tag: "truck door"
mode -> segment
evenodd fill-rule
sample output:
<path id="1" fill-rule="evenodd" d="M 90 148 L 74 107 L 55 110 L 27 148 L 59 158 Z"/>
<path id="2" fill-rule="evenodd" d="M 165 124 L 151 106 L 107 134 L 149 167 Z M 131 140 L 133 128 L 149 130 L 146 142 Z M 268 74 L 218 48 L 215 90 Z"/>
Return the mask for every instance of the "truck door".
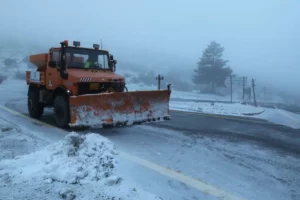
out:
<path id="1" fill-rule="evenodd" d="M 49 57 L 50 62 L 53 62 L 57 65 L 55 66 L 48 66 L 46 74 L 46 87 L 51 90 L 53 90 L 58 87 L 61 83 L 60 72 L 59 73 L 60 67 L 59 69 L 60 55 L 60 49 L 51 49 L 50 52 L 50 59 Z"/>

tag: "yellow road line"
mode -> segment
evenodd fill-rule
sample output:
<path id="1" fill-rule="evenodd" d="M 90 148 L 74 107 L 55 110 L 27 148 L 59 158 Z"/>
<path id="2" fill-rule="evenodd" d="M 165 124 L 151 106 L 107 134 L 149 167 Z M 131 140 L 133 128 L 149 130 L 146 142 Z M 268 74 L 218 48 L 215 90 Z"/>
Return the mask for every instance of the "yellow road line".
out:
<path id="1" fill-rule="evenodd" d="M 159 165 L 155 163 L 129 154 L 124 152 L 119 152 L 119 155 L 123 158 L 137 164 L 152 170 L 161 174 L 165 176 L 181 182 L 194 188 L 200 191 L 216 197 L 225 200 L 245 200 L 244 198 L 233 195 L 218 188 L 214 186 L 210 185 L 199 179 L 194 179 L 191 177 L 178 172 L 172 169 Z M 38 124 L 57 129 L 58 130 L 68 133 L 68 131 L 59 128 L 45 122 L 40 121 L 29 117 L 23 114 L 6 107 L 0 105 L 0 108 L 15 115 L 29 120 Z"/>
<path id="2" fill-rule="evenodd" d="M 37 124 L 42 125 L 43 125 L 49 128 L 53 128 L 60 131 L 64 131 L 67 132 L 64 130 L 59 128 L 45 122 L 43 122 L 39 120 L 32 118 L 21 113 L 13 110 L 5 106 L 0 105 L 0 108 L 7 111 L 8 112 L 9 112 L 14 115 L 27 119 Z"/>
<path id="3" fill-rule="evenodd" d="M 161 166 L 157 164 L 129 154 L 122 152 L 119 154 L 124 158 L 138 164 L 157 172 L 165 176 L 181 182 L 194 188 L 200 191 L 224 200 L 244 200 L 244 198 L 233 195 L 222 190 L 214 186 L 208 184 L 198 179 L 194 179 L 191 177 L 175 171 L 172 169 Z"/>
<path id="4" fill-rule="evenodd" d="M 190 115 L 197 115 L 210 117 L 226 119 L 240 121 L 250 122 L 264 124 L 272 124 L 271 122 L 265 121 L 258 119 L 245 119 L 242 115 L 241 117 L 237 116 L 230 116 L 215 114 L 202 113 L 196 112 L 192 112 L 176 110 L 172 110 L 170 111 L 177 112 L 178 112 Z"/>

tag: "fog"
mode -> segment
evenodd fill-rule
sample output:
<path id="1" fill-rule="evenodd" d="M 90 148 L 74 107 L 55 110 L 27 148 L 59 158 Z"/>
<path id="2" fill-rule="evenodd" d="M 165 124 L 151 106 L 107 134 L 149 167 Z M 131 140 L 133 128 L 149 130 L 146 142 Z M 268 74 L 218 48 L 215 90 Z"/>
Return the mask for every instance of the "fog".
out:
<path id="1" fill-rule="evenodd" d="M 281 0 L 258 0 L 247 1 L 234 0 L 220 1 L 213 0 L 207 1 L 193 0 L 181 1 L 177 0 L 167 1 L 150 0 L 146 1 L 138 0 L 119 1 L 113 0 L 109 1 L 91 0 L 82 1 L 60 0 L 53 0 L 49 1 L 43 0 L 0 0 L 0 32 L 1 40 L 7 45 L 20 42 L 24 45 L 32 45 L 39 46 L 47 51 L 50 46 L 58 46 L 60 41 L 67 39 L 71 41 L 78 40 L 84 45 L 90 46 L 94 43 L 100 43 L 102 38 L 104 47 L 109 49 L 115 56 L 119 60 L 154 69 L 158 71 L 169 70 L 182 71 L 186 79 L 190 79 L 197 62 L 205 47 L 213 40 L 221 44 L 225 49 L 224 58 L 229 60 L 230 65 L 236 74 L 256 79 L 260 85 L 271 87 L 290 92 L 297 91 L 300 83 L 299 75 L 300 57 L 300 0 L 285 1 Z"/>

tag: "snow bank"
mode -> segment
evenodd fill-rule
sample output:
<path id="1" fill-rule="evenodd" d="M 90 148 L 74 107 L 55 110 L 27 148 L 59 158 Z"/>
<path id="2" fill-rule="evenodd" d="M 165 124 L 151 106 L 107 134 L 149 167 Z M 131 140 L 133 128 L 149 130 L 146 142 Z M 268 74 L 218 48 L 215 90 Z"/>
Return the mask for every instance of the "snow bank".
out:
<path id="1" fill-rule="evenodd" d="M 112 144 L 107 139 L 95 134 L 81 135 L 73 132 L 66 136 L 65 140 L 53 144 L 48 146 L 43 150 L 19 157 L 13 160 L 8 160 L 1 162 L 0 167 L 1 170 L 9 171 L 13 175 L 17 176 L 21 174 L 25 177 L 34 176 L 38 174 L 38 176 L 42 176 L 44 180 L 50 181 L 56 181 L 68 183 L 80 183 L 83 181 L 98 181 L 112 176 L 116 166 L 116 162 L 114 158 L 116 152 Z"/>
<path id="2" fill-rule="evenodd" d="M 64 140 L 52 144 L 45 147 L 45 149 L 28 154 L 16 157 L 12 159 L 0 160 L 0 200 L 8 195 L 14 199 L 26 199 L 30 196 L 31 199 L 66 199 L 70 200 L 87 199 L 107 199 L 111 200 L 116 199 L 128 200 L 135 199 L 158 199 L 160 198 L 139 188 L 135 183 L 125 180 L 118 175 L 117 170 L 117 163 L 116 159 L 117 153 L 113 144 L 107 139 L 98 134 L 92 133 L 83 135 L 73 132 L 66 136 Z M 11 190 L 18 191 L 17 193 L 11 194 Z"/>
<path id="3" fill-rule="evenodd" d="M 27 134 L 26 130 L 23 129 L 23 127 L 19 126 L 19 121 L 18 124 L 14 123 L 17 118 L 13 119 L 8 115 L 4 112 L 0 112 L 0 160 L 14 158 L 14 157 L 27 154 L 40 148 L 45 146 L 45 141 L 44 141 L 39 138 L 38 138 L 32 134 Z"/>
<path id="4" fill-rule="evenodd" d="M 170 109 L 177 110 L 186 111 L 197 112 L 213 114 L 227 115 L 242 116 L 255 113 L 259 113 L 265 110 L 263 109 L 265 108 L 250 106 L 252 105 L 245 105 L 237 103 L 230 104 L 220 103 L 213 103 L 215 104 L 210 103 L 206 103 L 198 102 L 200 103 L 192 102 L 185 102 L 171 101 L 170 104 Z"/>
<path id="5" fill-rule="evenodd" d="M 256 116 L 261 119 L 267 120 L 274 123 L 279 124 L 290 127 L 296 129 L 300 129 L 300 115 L 287 111 L 280 109 L 276 109 L 266 108 L 266 111 L 260 115 Z"/>

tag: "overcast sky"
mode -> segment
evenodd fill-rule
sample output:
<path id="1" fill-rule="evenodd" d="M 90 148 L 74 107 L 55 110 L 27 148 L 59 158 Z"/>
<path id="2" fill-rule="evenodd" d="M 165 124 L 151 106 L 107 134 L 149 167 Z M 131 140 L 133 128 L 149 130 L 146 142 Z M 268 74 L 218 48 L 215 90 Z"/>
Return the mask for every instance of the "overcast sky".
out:
<path id="1" fill-rule="evenodd" d="M 68 0 L 0 0 L 0 35 L 4 38 L 12 39 L 16 38 L 23 41 L 34 41 L 38 44 L 57 45 L 63 39 L 79 40 L 86 45 L 91 45 L 95 42 L 99 42 L 102 37 L 104 45 L 109 48 L 117 57 L 137 63 L 141 62 L 157 69 L 163 67 L 176 70 L 184 70 L 192 72 L 204 48 L 213 40 L 225 47 L 224 58 L 230 60 L 230 65 L 237 74 L 256 78 L 260 82 L 284 86 L 290 89 L 299 88 L 300 81 L 300 0 L 253 0 L 249 1 L 233 0 L 192 0 L 181 1 L 177 0 L 129 0 L 125 1 L 119 0 L 88 0 L 82 1 Z M 159 66 L 161 62 L 163 66 Z"/>

